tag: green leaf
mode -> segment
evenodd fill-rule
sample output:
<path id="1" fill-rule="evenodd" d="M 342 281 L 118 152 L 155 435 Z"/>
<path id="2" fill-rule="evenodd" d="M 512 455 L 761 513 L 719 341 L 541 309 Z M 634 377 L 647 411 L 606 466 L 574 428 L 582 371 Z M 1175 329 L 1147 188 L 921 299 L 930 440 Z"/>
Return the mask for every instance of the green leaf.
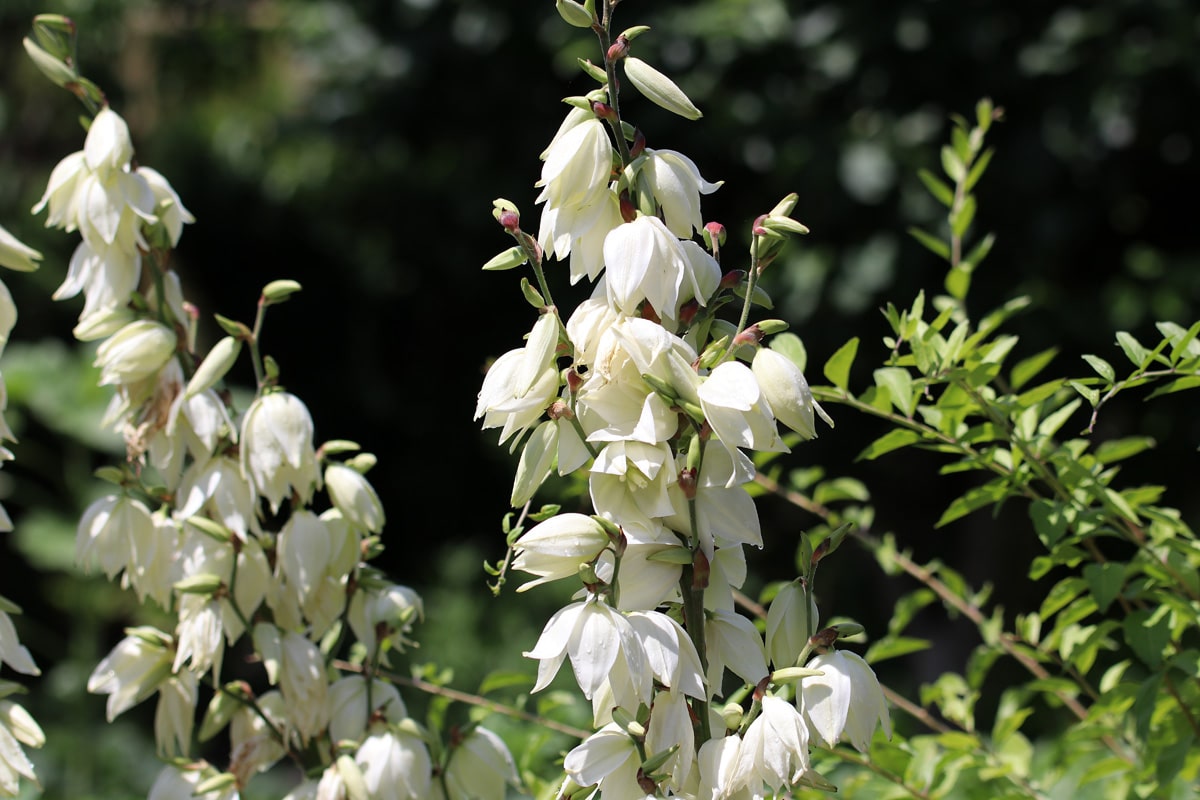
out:
<path id="1" fill-rule="evenodd" d="M 1166 334 L 1164 328 L 1175 332 L 1180 330 L 1178 325 L 1171 327 L 1166 323 L 1159 323 L 1158 328 L 1172 339 L 1172 349 L 1169 357 L 1171 364 L 1176 364 L 1185 352 L 1192 355 L 1196 355 L 1195 349 L 1192 345 L 1200 331 L 1200 322 L 1195 322 L 1185 333 L 1172 335 Z"/>
<path id="2" fill-rule="evenodd" d="M 1008 494 L 1002 481 L 996 480 L 979 487 L 974 487 L 961 496 L 952 501 L 934 526 L 940 528 L 983 507 L 1000 502 Z"/>
<path id="3" fill-rule="evenodd" d="M 887 453 L 917 443 L 923 439 L 920 433 L 907 429 L 898 428 L 890 431 L 877 439 L 865 448 L 857 455 L 855 460 L 873 460 Z"/>
<path id="4" fill-rule="evenodd" d="M 796 334 L 789 332 L 784 332 L 771 337 L 769 348 L 782 354 L 790 360 L 803 372 L 807 366 L 807 351 L 802 341 Z"/>
<path id="5" fill-rule="evenodd" d="M 972 249 L 963 260 L 972 265 L 972 268 L 978 267 L 991 251 L 996 239 L 995 234 L 988 232 Z"/>
<path id="6" fill-rule="evenodd" d="M 1088 386 L 1077 380 L 1070 380 L 1066 383 L 1078 392 L 1094 408 L 1099 401 L 1099 391 Z"/>
<path id="7" fill-rule="evenodd" d="M 1125 641 L 1139 658 L 1152 669 L 1157 669 L 1163 662 L 1163 651 L 1171 639 L 1169 607 L 1161 606 L 1155 610 L 1139 609 L 1134 611 L 1125 618 L 1123 625 Z"/>
<path id="8" fill-rule="evenodd" d="M 1086 565 L 1083 570 L 1084 577 L 1100 612 L 1104 613 L 1108 607 L 1119 594 L 1124 584 L 1124 568 L 1122 564 L 1113 562 L 1102 563 L 1095 563 Z"/>
<path id="9" fill-rule="evenodd" d="M 823 374 L 832 384 L 844 390 L 848 388 L 849 371 L 856 355 L 859 342 L 859 338 L 855 337 L 848 341 L 833 354 L 825 364 L 823 368 Z"/>
<path id="10" fill-rule="evenodd" d="M 928 649 L 932 645 L 929 640 L 911 637 L 897 636 L 885 636 L 871 645 L 864 657 L 868 663 L 873 664 L 889 659 L 906 655 Z"/>
<path id="11" fill-rule="evenodd" d="M 917 172 L 918 177 L 932 195 L 936 199 L 948 208 L 953 205 L 954 195 L 953 189 L 930 171 L 926 169 L 921 169 Z"/>
<path id="12" fill-rule="evenodd" d="M 959 237 L 963 237 L 973 221 L 976 212 L 977 204 L 974 196 L 967 196 L 962 205 L 957 212 L 951 214 L 949 220 L 952 232 Z"/>
<path id="13" fill-rule="evenodd" d="M 993 148 L 987 148 L 980 156 L 974 164 L 968 174 L 964 185 L 964 189 L 969 192 L 975 185 L 985 172 L 993 156 L 994 152 Z"/>
<path id="14" fill-rule="evenodd" d="M 1059 351 L 1056 347 L 1051 347 L 1025 359 L 1017 363 L 1010 373 L 1010 383 L 1013 390 L 1018 390 L 1043 370 L 1057 355 Z"/>
<path id="15" fill-rule="evenodd" d="M 1097 460 L 1104 464 L 1113 463 L 1131 457 L 1155 446 L 1155 440 L 1150 437 L 1127 437 L 1120 439 L 1104 442 L 1096 449 L 1095 454 Z"/>
<path id="16" fill-rule="evenodd" d="M 1137 368 L 1141 369 L 1145 367 L 1150 359 L 1152 352 L 1140 344 L 1137 339 L 1127 332 L 1123 331 L 1116 332 L 1116 339 L 1118 344 L 1122 349 L 1126 356 Z"/>
<path id="17" fill-rule="evenodd" d="M 813 494 L 814 501 L 822 505 L 843 500 L 852 500 L 865 503 L 869 498 L 869 493 L 865 485 L 860 481 L 847 477 L 840 477 L 822 483 L 817 486 Z"/>
<path id="18" fill-rule="evenodd" d="M 1086 588 L 1086 583 L 1083 579 L 1076 576 L 1070 576 L 1059 581 L 1047 594 L 1043 601 L 1038 613 L 1043 619 L 1047 619 L 1076 599 Z"/>
<path id="19" fill-rule="evenodd" d="M 1115 380 L 1115 372 L 1112 366 L 1105 360 L 1097 356 L 1085 353 L 1082 357 L 1094 370 L 1101 377 L 1110 384 Z"/>
<path id="20" fill-rule="evenodd" d="M 950 250 L 949 245 L 936 237 L 920 228 L 911 225 L 908 229 L 908 233 L 933 253 L 946 261 L 950 261 Z"/>
<path id="21" fill-rule="evenodd" d="M 1038 435 L 1046 436 L 1053 436 L 1066 422 L 1075 412 L 1080 407 L 1080 401 L 1076 399 L 1068 403 L 1058 410 L 1042 419 L 1037 428 Z"/>
<path id="22" fill-rule="evenodd" d="M 965 177 L 966 171 L 963 162 L 950 146 L 943 146 L 940 153 L 943 170 L 950 179 L 956 183 Z"/>
<path id="23" fill-rule="evenodd" d="M 947 272 L 944 282 L 944 287 L 950 296 L 961 301 L 966 297 L 969 291 L 971 280 L 971 271 L 961 268 L 953 268 Z"/>
<path id="24" fill-rule="evenodd" d="M 1200 386 L 1200 375 L 1191 375 L 1176 379 L 1155 389 L 1146 399 L 1148 400 L 1156 397 L 1173 393 L 1193 388 Z"/>
<path id="25" fill-rule="evenodd" d="M 875 370 L 873 374 L 876 385 L 886 389 L 890 392 L 891 398 L 897 409 L 907 417 L 911 418 L 915 408 L 917 397 L 913 387 L 912 377 L 907 369 L 896 367 L 886 367 Z"/>

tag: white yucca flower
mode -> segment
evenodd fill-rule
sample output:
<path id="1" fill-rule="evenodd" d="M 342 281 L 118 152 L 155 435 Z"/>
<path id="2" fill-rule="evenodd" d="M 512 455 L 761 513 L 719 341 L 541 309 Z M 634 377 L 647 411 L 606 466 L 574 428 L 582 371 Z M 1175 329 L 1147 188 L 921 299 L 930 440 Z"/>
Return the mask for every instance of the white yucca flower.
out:
<path id="1" fill-rule="evenodd" d="M 272 392 L 257 398 L 247 411 L 243 420 L 240 449 L 243 474 L 258 494 L 267 500 L 273 512 L 278 511 L 280 504 L 294 492 L 298 495 L 302 504 L 307 504 L 320 479 L 313 442 L 313 423 L 308 409 L 298 397 L 286 392 Z"/>

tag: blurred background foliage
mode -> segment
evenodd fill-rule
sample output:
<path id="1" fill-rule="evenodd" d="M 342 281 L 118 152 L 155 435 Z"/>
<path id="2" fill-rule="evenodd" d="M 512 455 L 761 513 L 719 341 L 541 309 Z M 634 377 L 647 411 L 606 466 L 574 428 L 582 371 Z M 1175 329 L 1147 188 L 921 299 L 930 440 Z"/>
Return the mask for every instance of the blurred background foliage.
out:
<path id="1" fill-rule="evenodd" d="M 413 661 L 436 657 L 469 690 L 493 667 L 532 668 L 519 662 L 559 598 L 550 590 L 492 602 L 479 564 L 504 553 L 499 523 L 509 495 L 512 461 L 469 420 L 486 361 L 515 346 L 534 320 L 511 274 L 479 273 L 478 266 L 509 244 L 489 214 L 493 197 L 511 198 L 535 229 L 537 158 L 566 110 L 558 98 L 590 90 L 574 59 L 598 57 L 594 40 L 560 22 L 550 3 L 462 0 L 8 0 L 0 6 L 0 219 L 47 258 L 39 274 L 4 276 L 23 314 L 4 362 L 17 460 L 0 472 L 0 491 L 18 526 L 4 541 L 3 592 L 26 607 L 21 634 L 45 670 L 30 701 L 52 744 L 40 755 L 47 796 L 118 797 L 145 791 L 152 746 L 128 719 L 106 728 L 102 699 L 83 694 L 87 674 L 130 622 L 154 619 L 115 588 L 73 572 L 74 523 L 100 488 L 89 473 L 121 447 L 94 429 L 105 404 L 89 359 L 67 340 L 79 303 L 49 304 L 75 243 L 28 216 L 57 160 L 82 145 L 76 100 L 49 85 L 27 61 L 20 43 L 35 12 L 64 12 L 80 26 L 80 63 L 130 123 L 140 161 L 167 174 L 197 219 L 175 256 L 189 296 L 201 309 L 209 342 L 217 336 L 212 312 L 250 321 L 259 288 L 273 278 L 297 278 L 306 291 L 269 315 L 265 347 L 282 364 L 284 382 L 312 408 L 319 439 L 355 439 L 380 456 L 372 477 L 390 513 L 383 567 L 424 592 L 430 614 Z M 637 54 L 677 78 L 706 116 L 689 124 L 631 96 L 622 109 L 655 147 L 681 150 L 724 188 L 706 200 L 705 214 L 730 228 L 725 268 L 741 267 L 749 221 L 791 190 L 801 195 L 795 215 L 814 231 L 767 274 L 776 309 L 806 341 L 813 372 L 848 337 L 862 336 L 864 353 L 883 358 L 881 305 L 941 290 L 942 266 L 903 232 L 911 224 L 937 227 L 940 212 L 914 177 L 918 167 L 934 168 L 949 116 L 990 95 L 1007 113 L 990 138 L 998 153 L 981 188 L 977 228 L 998 232 L 998 244 L 973 283 L 977 312 L 1026 293 L 1035 303 L 1015 324 L 1022 356 L 1057 346 L 1060 373 L 1087 374 L 1080 354 L 1113 355 L 1116 329 L 1151 338 L 1155 320 L 1195 321 L 1200 300 L 1200 243 L 1193 229 L 1200 169 L 1200 16 L 1191 0 L 1103 0 L 1075 5 L 989 0 L 843 0 L 837 3 L 772 0 L 627 1 L 618 23 L 654 26 L 636 45 Z M 788 456 L 791 468 L 816 464 L 866 481 L 878 506 L 877 523 L 923 558 L 943 557 L 1019 611 L 1028 554 L 1038 547 L 1022 511 L 932 528 L 959 484 L 934 478 L 939 461 L 931 455 L 853 465 L 854 454 L 883 429 L 842 417 L 837 429 Z M 1096 436 L 1141 432 L 1159 440 L 1158 454 L 1127 467 L 1131 480 L 1172 480 L 1167 499 L 1195 517 L 1194 462 L 1200 422 L 1186 393 L 1144 409 L 1133 397 L 1107 409 Z M 898 588 L 862 592 L 863 575 L 880 585 L 863 555 L 848 549 L 822 572 L 822 608 L 883 628 Z M 908 690 L 955 662 L 969 646 L 943 618 L 929 618 L 935 649 L 883 665 L 883 679 Z M 771 562 L 758 564 L 747 593 L 794 574 L 786 554 L 810 519 L 765 500 L 762 509 Z"/>

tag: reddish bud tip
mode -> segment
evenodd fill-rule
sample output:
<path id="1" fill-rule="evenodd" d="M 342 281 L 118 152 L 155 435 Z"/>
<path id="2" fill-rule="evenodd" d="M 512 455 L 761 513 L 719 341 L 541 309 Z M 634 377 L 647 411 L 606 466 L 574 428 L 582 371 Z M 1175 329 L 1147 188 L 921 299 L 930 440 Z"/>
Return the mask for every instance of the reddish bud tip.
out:
<path id="1" fill-rule="evenodd" d="M 731 270 L 722 277 L 720 284 L 720 289 L 731 289 L 739 285 L 746 278 L 746 272 L 743 270 Z"/>
<path id="2" fill-rule="evenodd" d="M 627 192 L 622 192 L 620 199 L 620 211 L 624 222 L 631 222 L 635 220 L 637 215 L 637 209 L 630 199 Z"/>
<path id="3" fill-rule="evenodd" d="M 567 403 L 559 398 L 551 403 L 547 410 L 547 414 L 551 420 L 557 420 L 562 418 L 571 419 L 574 415 Z"/>
<path id="4" fill-rule="evenodd" d="M 183 309 L 190 319 L 194 321 L 199 319 L 200 315 L 200 311 L 195 305 L 187 301 L 183 301 Z"/>
<path id="5" fill-rule="evenodd" d="M 592 103 L 592 110 L 596 117 L 606 121 L 616 121 L 616 115 L 611 106 L 602 102 L 597 101 Z"/>
<path id="6" fill-rule="evenodd" d="M 584 376 L 580 375 L 574 368 L 567 371 L 567 385 L 569 390 L 572 395 L 575 394 L 585 381 Z"/>
<path id="7" fill-rule="evenodd" d="M 697 313 L 700 306 L 697 300 L 694 299 L 681 306 L 678 316 L 680 322 L 686 325 L 690 325 Z"/>
<path id="8" fill-rule="evenodd" d="M 756 685 L 753 691 L 752 699 L 754 700 L 761 701 L 765 696 L 770 684 L 770 673 L 761 680 Z"/>
<path id="9" fill-rule="evenodd" d="M 838 638 L 839 633 L 836 627 L 828 627 L 813 635 L 809 641 L 815 647 L 820 647 L 827 648 L 833 645 Z"/>
<path id="10" fill-rule="evenodd" d="M 757 236 L 767 235 L 767 231 L 763 225 L 768 215 L 764 214 L 756 218 L 752 227 L 752 233 Z"/>
<path id="11" fill-rule="evenodd" d="M 611 62 L 625 58 L 628 53 L 630 41 L 623 35 L 619 35 L 609 48 L 606 54 L 607 61 Z"/>
<path id="12" fill-rule="evenodd" d="M 709 235 L 718 241 L 723 242 L 725 237 L 725 226 L 718 222 L 714 221 L 708 223 L 704 226 Z"/>
<path id="13" fill-rule="evenodd" d="M 644 133 L 639 129 L 635 129 L 634 139 L 630 148 L 630 158 L 637 158 L 644 151 L 646 144 L 646 139 Z"/>
<path id="14" fill-rule="evenodd" d="M 733 341 L 733 346 L 746 345 L 756 345 L 760 343 L 764 337 L 762 330 L 755 324 L 744 330 L 735 337 Z"/>
<path id="15" fill-rule="evenodd" d="M 654 308 L 649 302 L 644 302 L 641 308 L 641 317 L 657 324 L 661 324 L 661 319 Z"/>
<path id="16" fill-rule="evenodd" d="M 695 498 L 697 489 L 697 470 L 693 468 L 685 468 L 680 471 L 678 478 L 678 484 L 686 499 L 690 500 Z"/>
<path id="17" fill-rule="evenodd" d="M 519 223 L 520 219 L 519 214 L 514 211 L 508 210 L 500 212 L 499 221 L 503 228 L 511 234 L 519 231 Z"/>

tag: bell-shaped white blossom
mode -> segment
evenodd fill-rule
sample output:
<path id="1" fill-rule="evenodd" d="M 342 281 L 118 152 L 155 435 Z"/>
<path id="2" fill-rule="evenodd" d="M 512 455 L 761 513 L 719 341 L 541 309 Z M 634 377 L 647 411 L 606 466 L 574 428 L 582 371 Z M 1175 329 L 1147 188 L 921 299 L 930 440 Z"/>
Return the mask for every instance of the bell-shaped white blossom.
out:
<path id="1" fill-rule="evenodd" d="M 859 752 L 866 752 L 877 724 L 881 724 L 886 735 L 891 738 L 890 716 L 881 686 L 873 670 L 861 657 L 849 651 L 836 650 L 813 657 L 805 666 L 823 671 L 823 675 L 803 678 L 797 700 L 801 711 L 815 735 L 830 748 L 843 738 L 847 738 Z"/>
<path id="2" fill-rule="evenodd" d="M 625 314 L 636 315 L 642 300 L 648 301 L 660 317 L 676 319 L 681 298 L 692 297 L 704 302 L 704 293 L 693 270 L 691 260 L 682 243 L 657 217 L 642 215 L 631 222 L 615 227 L 604 240 L 604 252 L 608 297 L 613 306 Z"/>
<path id="3" fill-rule="evenodd" d="M 0 607 L 0 664 L 6 664 L 11 668 L 23 674 L 30 675 L 39 675 L 40 671 L 27 648 L 20 644 L 15 625 L 7 612 Z M 9 610 L 17 610 L 14 605 Z M 8 606 L 7 601 L 3 603 Z"/>
<path id="4" fill-rule="evenodd" d="M 564 659 L 569 656 L 577 682 L 585 697 L 590 698 L 617 673 L 623 678 L 610 685 L 617 705 L 631 709 L 650 700 L 652 677 L 647 665 L 644 650 L 632 626 L 623 614 L 592 596 L 587 600 L 573 603 L 557 611 L 547 623 L 533 650 L 523 653 L 526 657 L 540 660 L 538 678 L 533 692 L 546 688 L 557 673 Z"/>
<path id="5" fill-rule="evenodd" d="M 196 220 L 183 205 L 178 195 L 165 177 L 156 170 L 148 167 L 139 167 L 137 172 L 148 184 L 156 200 L 157 218 L 166 230 L 171 247 L 176 247 L 181 236 L 183 225 L 192 223 Z"/>
<path id="6" fill-rule="evenodd" d="M 740 362 L 730 361 L 717 365 L 701 384 L 698 391 L 702 409 L 713 431 L 735 460 L 745 460 L 738 447 L 769 452 L 788 452 L 788 448 L 780 438 L 770 406 L 764 397 L 752 370 Z"/>
<path id="7" fill-rule="evenodd" d="M 556 399 L 559 388 L 559 377 L 554 354 L 558 343 L 559 325 L 556 315 L 542 314 L 530 332 L 526 346 L 507 352 L 492 364 L 486 375 L 477 400 L 475 419 L 483 418 L 483 429 L 502 427 L 500 443 L 527 429 L 538 421 L 548 406 Z"/>
<path id="8" fill-rule="evenodd" d="M 166 644 L 170 638 L 165 634 L 147 629 L 132 630 L 94 669 L 88 681 L 87 690 L 95 694 L 109 694 L 105 712 L 109 723 L 125 711 L 152 695 L 172 674 L 172 655 Z"/>
<path id="9" fill-rule="evenodd" d="M 38 785 L 34 766 L 23 751 L 22 746 L 41 748 L 45 741 L 44 733 L 29 713 L 21 706 L 9 700 L 0 700 L 0 794 L 11 797 L 19 794 L 21 778 Z"/>
<path id="10" fill-rule="evenodd" d="M 539 584 L 577 575 L 579 567 L 594 560 L 610 542 L 604 529 L 595 519 L 582 514 L 569 513 L 558 515 L 534 526 L 519 539 L 516 545 L 516 555 L 511 568 L 538 576 L 535 580 L 521 586 L 517 591 L 525 591 Z"/>
<path id="11" fill-rule="evenodd" d="M 806 439 L 811 439 L 817 436 L 815 428 L 815 415 L 820 415 L 823 420 L 832 426 L 832 420 L 813 398 L 810 387 L 798 366 L 782 353 L 768 348 L 758 348 L 752 363 L 752 371 L 776 419 Z"/>
<path id="12" fill-rule="evenodd" d="M 355 760 L 362 768 L 363 780 L 372 800 L 421 800 L 429 793 L 432 768 L 428 751 L 419 737 L 398 729 L 377 725 L 355 753 Z"/>
<path id="13" fill-rule="evenodd" d="M 809 769 L 808 729 L 794 705 L 768 694 L 761 700 L 761 713 L 745 731 L 733 769 L 732 783 L 736 786 L 747 786 L 756 794 L 764 784 L 776 793 L 793 784 Z"/>
<path id="14" fill-rule="evenodd" d="M 202 676 L 212 668 L 214 680 L 218 680 L 224 652 L 222 613 L 220 601 L 202 595 L 188 594 L 181 597 L 179 609 L 179 622 L 176 629 L 177 650 L 172 669 L 176 672 L 186 664 L 190 670 Z"/>
<path id="15" fill-rule="evenodd" d="M 0 266 L 19 271 L 34 271 L 38 266 L 36 262 L 42 258 L 42 254 L 24 244 L 2 226 L 0 226 Z"/>
<path id="16" fill-rule="evenodd" d="M 766 643 L 771 662 L 775 669 L 796 666 L 796 661 L 808 640 L 819 628 L 819 617 L 814 597 L 805 591 L 797 580 L 783 585 L 772 601 L 767 616 Z"/>
<path id="17" fill-rule="evenodd" d="M 150 789 L 147 800 L 238 800 L 239 795 L 236 785 L 233 781 L 219 789 L 200 794 L 196 790 L 201 783 L 216 775 L 216 771 L 208 765 L 195 764 L 187 768 L 169 765 L 160 771 Z"/>
<path id="18" fill-rule="evenodd" d="M 244 785 L 256 774 L 267 770 L 287 754 L 278 737 L 278 732 L 288 728 L 290 709 L 279 691 L 268 691 L 256 698 L 256 710 L 246 706 L 239 707 L 232 716 L 229 727 L 230 749 L 230 760 L 228 771 L 238 778 L 239 785 Z"/>
<path id="19" fill-rule="evenodd" d="M 374 653 L 379 641 L 379 636 L 392 637 L 393 647 L 402 650 L 405 645 L 411 643 L 407 636 L 411 631 L 413 624 L 423 618 L 424 613 L 423 602 L 419 595 L 408 586 L 392 585 L 382 589 L 356 592 L 348 608 L 348 620 L 352 630 L 360 643 L 366 648 L 368 653 Z"/>
<path id="20" fill-rule="evenodd" d="M 659 691 L 654 698 L 645 743 L 647 757 L 652 757 L 678 744 L 679 750 L 666 760 L 659 771 L 670 774 L 670 785 L 681 788 L 693 765 L 695 757 L 695 735 L 689 707 L 685 696 L 681 691 Z"/>
<path id="21" fill-rule="evenodd" d="M 646 149 L 647 159 L 641 170 L 662 210 L 666 226 L 680 239 L 688 239 L 703 227 L 700 206 L 700 196 L 714 193 L 724 182 L 710 183 L 701 177 L 699 169 L 691 159 L 677 151 Z"/>
<path id="22" fill-rule="evenodd" d="M 677 599 L 681 565 L 656 558 L 665 551 L 679 548 L 679 539 L 664 527 L 652 522 L 652 536 L 646 536 L 644 531 L 634 526 L 625 529 L 626 545 L 620 560 L 619 579 L 615 572 L 615 559 L 604 553 L 596 566 L 596 574 L 604 583 L 612 583 L 615 577 L 619 585 L 616 607 L 622 611 L 631 612 L 653 609 L 668 601 Z"/>
<path id="23" fill-rule="evenodd" d="M 761 528 L 756 505 L 746 489 L 739 485 L 753 478 L 752 472 L 741 473 L 741 460 L 734 461 L 727 450 L 718 443 L 710 441 L 704 444 L 702 467 L 695 486 L 695 532 L 688 498 L 677 483 L 669 487 L 673 513 L 662 520 L 668 527 L 687 536 L 696 535 L 701 548 L 711 561 L 714 556 L 714 548 L 743 545 L 762 546 Z M 676 458 L 679 471 L 686 468 L 686 453 Z"/>
<path id="24" fill-rule="evenodd" d="M 156 709 L 154 727 L 157 752 L 161 757 L 187 756 L 190 747 L 196 711 L 198 682 L 196 676 L 187 670 L 183 670 L 164 681 L 158 686 L 159 699 Z"/>
<path id="25" fill-rule="evenodd" d="M 331 684 L 328 694 L 330 708 L 328 728 L 330 739 L 335 744 L 341 741 L 361 741 L 366 734 L 372 715 L 378 713 L 386 722 L 398 722 L 407 717 L 406 705 L 393 684 L 374 678 L 371 695 L 371 709 L 367 707 L 367 681 L 362 675 L 349 675 Z"/>
<path id="26" fill-rule="evenodd" d="M 701 699 L 707 698 L 700 658 L 691 639 L 683 628 L 666 614 L 653 610 L 631 612 L 627 617 L 643 646 L 648 665 L 656 681 L 681 694 Z"/>
<path id="27" fill-rule="evenodd" d="M 313 443 L 313 423 L 307 407 L 294 395 L 284 392 L 273 392 L 261 396 L 250 406 L 242 422 L 241 451 L 242 471 L 257 493 L 267 500 L 273 512 L 277 511 L 282 501 L 294 491 L 303 503 L 307 503 L 320 478 Z"/>
<path id="28" fill-rule="evenodd" d="M 708 650 L 708 685 L 714 689 L 720 687 L 723 670 L 727 667 L 749 685 L 755 685 L 768 674 L 762 638 L 750 620 L 734 612 L 718 609 L 707 616 L 705 625 Z"/>
<path id="29" fill-rule="evenodd" d="M 362 473 L 343 464 L 330 464 L 326 469 L 324 475 L 326 489 L 333 503 L 349 523 L 372 533 L 379 533 L 384 526 L 385 518 L 382 504 L 375 490 Z"/>
<path id="30" fill-rule="evenodd" d="M 515 760 L 504 743 L 494 732 L 482 727 L 475 727 L 458 745 L 452 752 L 444 773 L 444 779 L 447 792 L 446 800 L 504 800 L 509 785 L 516 786 L 518 782 Z"/>
<path id="31" fill-rule="evenodd" d="M 110 495 L 94 501 L 85 511 L 77 528 L 76 545 L 76 560 L 87 572 L 99 566 L 111 581 L 123 568 L 135 574 L 141 566 L 153 562 L 158 538 L 155 522 L 149 510 L 140 500 Z"/>
<path id="32" fill-rule="evenodd" d="M 98 347 L 95 364 L 101 369 L 99 385 L 130 384 L 149 378 L 164 366 L 175 352 L 176 337 L 173 331 L 160 323 L 150 320 L 138 320 L 125 326 Z"/>
<path id="33" fill-rule="evenodd" d="M 556 137 L 546 152 L 539 185 L 543 188 L 537 202 L 546 202 L 549 207 L 580 207 L 605 189 L 612 171 L 613 155 L 611 142 L 603 122 L 593 117 L 581 121 Z"/>
<path id="34" fill-rule="evenodd" d="M 177 493 L 177 505 L 173 513 L 175 518 L 181 521 L 205 512 L 243 540 L 259 529 L 254 511 L 254 499 L 249 486 L 243 477 L 238 463 L 227 455 L 201 461 L 197 460 L 183 474 Z"/>
<path id="35" fill-rule="evenodd" d="M 652 445 L 634 441 L 616 441 L 605 446 L 593 463 L 589 484 L 594 508 L 600 514 L 629 528 L 637 528 L 642 535 L 656 531 L 658 526 L 645 521 L 670 515 L 673 510 L 668 490 L 677 478 L 674 468 L 675 462 L 667 443 Z"/>
<path id="36" fill-rule="evenodd" d="M 614 723 L 610 723 L 593 734 L 567 754 L 563 763 L 564 770 L 575 783 L 583 787 L 597 785 L 606 800 L 640 800 L 646 797 L 646 792 L 639 786 L 637 775 L 641 761 L 635 743 L 631 737 Z"/>
<path id="37" fill-rule="evenodd" d="M 285 706 L 287 726 L 302 747 L 307 746 L 309 741 L 323 731 L 329 720 L 328 683 L 323 657 L 316 645 L 304 636 L 293 631 L 283 631 L 268 622 L 255 625 L 253 637 L 256 649 L 261 655 L 271 683 L 279 686 Z"/>

